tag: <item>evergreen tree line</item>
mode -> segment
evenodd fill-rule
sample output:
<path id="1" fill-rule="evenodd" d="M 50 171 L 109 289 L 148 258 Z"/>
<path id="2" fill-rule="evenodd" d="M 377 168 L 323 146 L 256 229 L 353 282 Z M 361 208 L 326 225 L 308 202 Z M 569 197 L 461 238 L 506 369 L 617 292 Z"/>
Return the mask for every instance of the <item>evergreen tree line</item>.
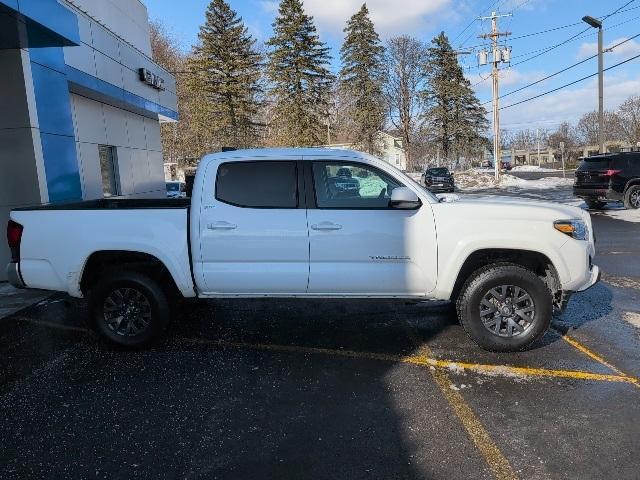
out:
<path id="1" fill-rule="evenodd" d="M 402 138 L 410 169 L 428 158 L 438 156 L 449 161 L 479 156 L 486 145 L 486 111 L 480 104 L 457 61 L 457 56 L 445 34 L 441 33 L 428 44 L 408 36 L 395 37 L 382 44 L 365 4 L 349 19 L 344 28 L 345 38 L 340 51 L 340 70 L 334 75 L 330 70 L 330 49 L 320 39 L 311 16 L 305 13 L 302 0 L 281 0 L 271 36 L 262 46 L 252 37 L 243 21 L 225 0 L 212 0 L 207 9 L 205 22 L 200 28 L 198 45 L 187 55 L 180 55 L 179 50 L 159 24 L 152 25 L 152 47 L 155 59 L 169 70 L 176 72 L 180 122 L 163 126 L 162 131 L 165 154 L 172 160 L 183 164 L 195 161 L 206 152 L 217 151 L 226 146 L 241 148 L 265 146 L 315 146 L 337 142 L 354 144 L 358 149 L 375 154 L 381 149 L 379 131 L 389 131 Z"/>

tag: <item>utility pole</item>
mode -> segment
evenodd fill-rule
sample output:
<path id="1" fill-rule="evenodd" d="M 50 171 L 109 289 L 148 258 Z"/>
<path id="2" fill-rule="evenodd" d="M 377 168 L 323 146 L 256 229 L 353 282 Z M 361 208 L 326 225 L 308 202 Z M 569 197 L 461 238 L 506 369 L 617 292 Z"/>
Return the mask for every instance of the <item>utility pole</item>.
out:
<path id="1" fill-rule="evenodd" d="M 537 159 L 538 167 L 542 166 L 541 165 L 540 150 L 540 135 L 539 128 L 536 129 L 537 149 Z"/>
<path id="2" fill-rule="evenodd" d="M 501 154 L 499 112 L 499 62 L 509 63 L 511 56 L 511 49 L 507 47 L 501 50 L 499 47 L 499 37 L 511 35 L 511 32 L 499 32 L 498 27 L 498 18 L 511 16 L 511 14 L 499 15 L 493 11 L 490 17 L 479 17 L 480 20 L 491 19 L 492 25 L 491 33 L 480 35 L 479 38 L 486 39 L 491 39 L 492 45 L 492 56 L 491 60 L 492 66 L 492 86 L 493 110 L 494 160 L 495 180 L 498 181 L 500 176 Z M 487 63 L 487 52 L 482 50 L 479 54 L 479 64 L 483 65 Z"/>
<path id="3" fill-rule="evenodd" d="M 599 151 L 602 155 L 605 153 L 604 138 L 604 125 L 603 102 L 603 30 L 601 21 L 591 16 L 585 16 L 581 19 L 592 27 L 598 29 L 598 108 L 598 135 Z"/>

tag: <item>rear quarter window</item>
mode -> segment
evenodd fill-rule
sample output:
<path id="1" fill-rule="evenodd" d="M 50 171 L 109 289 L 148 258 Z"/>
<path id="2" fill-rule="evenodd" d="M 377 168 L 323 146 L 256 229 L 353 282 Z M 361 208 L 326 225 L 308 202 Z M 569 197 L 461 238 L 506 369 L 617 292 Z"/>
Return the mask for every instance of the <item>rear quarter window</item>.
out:
<path id="1" fill-rule="evenodd" d="M 218 168 L 215 189 L 215 198 L 222 202 L 236 206 L 250 208 L 297 208 L 298 204 L 297 177 L 296 161 L 248 161 L 246 162 L 230 162 L 221 164 Z"/>

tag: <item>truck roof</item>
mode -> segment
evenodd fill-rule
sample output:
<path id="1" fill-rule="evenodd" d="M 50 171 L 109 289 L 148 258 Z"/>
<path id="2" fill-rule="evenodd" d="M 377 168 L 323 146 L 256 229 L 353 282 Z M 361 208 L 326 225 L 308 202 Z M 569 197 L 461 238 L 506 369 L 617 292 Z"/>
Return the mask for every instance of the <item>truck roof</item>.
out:
<path id="1" fill-rule="evenodd" d="M 208 154 L 203 157 L 203 160 L 235 159 L 240 160 L 249 160 L 259 158 L 267 158 L 273 160 L 289 160 L 294 156 L 311 157 L 326 156 L 355 158 L 366 159 L 371 158 L 369 154 L 353 150 L 338 148 L 310 147 L 302 148 L 295 148 L 260 148 L 252 149 L 232 150 Z"/>

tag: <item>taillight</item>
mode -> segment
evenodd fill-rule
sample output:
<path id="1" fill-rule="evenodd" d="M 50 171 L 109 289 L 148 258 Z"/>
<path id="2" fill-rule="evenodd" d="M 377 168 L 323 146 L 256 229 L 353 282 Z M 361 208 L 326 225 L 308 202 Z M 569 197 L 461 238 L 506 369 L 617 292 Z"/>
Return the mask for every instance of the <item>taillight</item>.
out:
<path id="1" fill-rule="evenodd" d="M 621 170 L 615 169 L 607 169 L 609 170 L 601 171 L 599 176 L 610 177 L 614 176 L 621 172 Z"/>
<path id="2" fill-rule="evenodd" d="M 23 232 L 23 226 L 13 220 L 9 220 L 7 227 L 7 238 L 9 247 L 11 251 L 12 261 L 19 261 L 19 252 L 22 234 Z"/>

